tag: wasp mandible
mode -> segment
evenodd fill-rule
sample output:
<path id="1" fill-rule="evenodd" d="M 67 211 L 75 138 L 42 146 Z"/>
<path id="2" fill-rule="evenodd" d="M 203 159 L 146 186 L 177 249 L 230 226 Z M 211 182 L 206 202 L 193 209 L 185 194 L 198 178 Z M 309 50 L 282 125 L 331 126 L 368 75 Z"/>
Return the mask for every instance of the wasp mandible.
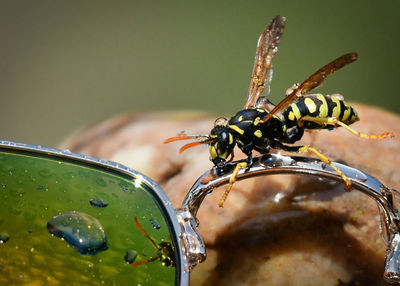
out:
<path id="1" fill-rule="evenodd" d="M 292 144 L 301 139 L 306 129 L 333 129 L 341 126 L 358 137 L 373 139 L 380 139 L 394 136 L 389 132 L 378 135 L 368 135 L 352 129 L 349 125 L 359 120 L 357 113 L 351 106 L 344 101 L 341 95 L 310 94 L 311 91 L 321 85 L 330 74 L 357 60 L 358 55 L 354 52 L 343 55 L 322 67 L 300 84 L 296 84 L 287 90 L 285 98 L 275 107 L 267 98 L 272 77 L 272 62 L 277 50 L 286 22 L 285 17 L 277 16 L 269 23 L 264 31 L 259 37 L 247 101 L 243 109 L 228 120 L 223 118 L 217 119 L 209 135 L 187 135 L 183 133 L 168 139 L 163 143 L 169 143 L 174 141 L 191 139 L 196 141 L 185 145 L 180 149 L 180 153 L 189 148 L 202 144 L 209 144 L 210 159 L 217 168 L 225 168 L 230 155 L 233 159 L 233 150 L 236 144 L 247 157 L 246 161 L 237 164 L 230 179 L 228 187 L 219 202 L 219 206 L 222 207 L 236 179 L 239 169 L 251 166 L 253 149 L 262 154 L 268 153 L 271 148 L 292 152 L 312 152 L 322 161 L 333 168 L 344 180 L 347 190 L 351 191 L 351 182 L 328 158 L 311 146 L 292 146 L 286 144 Z"/>

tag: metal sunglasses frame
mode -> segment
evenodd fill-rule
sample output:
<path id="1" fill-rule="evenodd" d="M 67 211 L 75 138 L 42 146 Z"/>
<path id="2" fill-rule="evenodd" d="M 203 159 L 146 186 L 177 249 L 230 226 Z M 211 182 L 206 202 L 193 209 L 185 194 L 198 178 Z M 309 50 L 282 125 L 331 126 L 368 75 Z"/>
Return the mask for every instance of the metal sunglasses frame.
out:
<path id="1" fill-rule="evenodd" d="M 351 182 L 354 189 L 360 191 L 374 199 L 377 203 L 381 216 L 381 229 L 382 237 L 387 248 L 383 277 L 387 282 L 392 283 L 400 282 L 400 215 L 393 201 L 393 193 L 400 195 L 398 191 L 387 187 L 375 178 L 359 170 L 337 162 L 333 162 L 335 166 L 347 176 Z M 223 173 L 215 167 L 201 175 L 189 191 L 184 200 L 181 208 L 176 210 L 179 219 L 182 227 L 182 232 L 187 238 L 183 237 L 187 256 L 190 266 L 193 267 L 198 263 L 204 261 L 206 257 L 206 251 L 205 246 L 200 234 L 196 229 L 199 223 L 196 217 L 197 212 L 204 198 L 212 192 L 214 188 L 228 183 L 234 168 L 239 161 L 232 163 L 231 171 Z M 299 174 L 315 176 L 343 183 L 343 179 L 338 174 L 335 170 L 318 159 L 307 157 L 293 156 L 289 156 L 277 154 L 266 154 L 266 155 L 255 157 L 250 168 L 240 170 L 237 179 L 240 180 L 252 177 L 279 174 Z"/>
<path id="2" fill-rule="evenodd" d="M 188 192 L 180 208 L 174 210 L 171 203 L 165 193 L 154 181 L 142 174 L 121 164 L 71 152 L 67 150 L 61 150 L 53 148 L 7 141 L 0 141 L 0 149 L 22 150 L 75 160 L 97 166 L 113 170 L 135 178 L 141 178 L 154 191 L 153 195 L 161 202 L 171 226 L 171 232 L 179 259 L 180 272 L 177 281 L 180 281 L 180 285 L 189 285 L 189 272 L 199 263 L 206 259 L 206 250 L 204 241 L 197 229 L 199 222 L 196 217 L 199 208 L 205 197 L 212 192 L 214 188 L 228 183 L 234 168 L 224 172 L 214 167 L 201 175 Z M 378 180 L 364 172 L 342 164 L 334 162 L 335 166 L 345 174 L 351 181 L 354 189 L 360 191 L 374 199 L 377 203 L 381 214 L 381 222 L 383 238 L 388 248 L 386 256 L 385 269 L 383 276 L 385 280 L 391 283 L 400 282 L 399 256 L 400 252 L 400 215 L 393 201 L 393 194 L 396 190 L 388 188 Z M 238 180 L 259 176 L 278 174 L 298 174 L 309 175 L 336 181 L 342 183 L 342 178 L 329 166 L 317 159 L 297 156 L 289 156 L 277 154 L 268 154 L 254 158 L 252 167 L 245 169 L 241 169 L 238 175 Z M 231 163 L 233 168 L 240 161 Z"/>

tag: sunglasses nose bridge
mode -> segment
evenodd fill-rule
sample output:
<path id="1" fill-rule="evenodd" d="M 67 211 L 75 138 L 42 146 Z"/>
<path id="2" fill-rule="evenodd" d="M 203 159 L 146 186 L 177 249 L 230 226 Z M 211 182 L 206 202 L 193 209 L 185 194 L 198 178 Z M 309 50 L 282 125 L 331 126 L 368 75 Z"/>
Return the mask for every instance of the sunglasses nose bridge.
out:
<path id="1" fill-rule="evenodd" d="M 203 238 L 197 230 L 198 224 L 196 218 L 192 214 L 187 208 L 180 208 L 175 210 L 181 230 L 180 238 L 182 242 L 183 246 L 182 248 L 184 253 L 183 254 L 187 259 L 188 264 L 190 268 L 187 270 L 192 270 L 197 264 L 203 262 L 206 258 L 206 250 Z"/>

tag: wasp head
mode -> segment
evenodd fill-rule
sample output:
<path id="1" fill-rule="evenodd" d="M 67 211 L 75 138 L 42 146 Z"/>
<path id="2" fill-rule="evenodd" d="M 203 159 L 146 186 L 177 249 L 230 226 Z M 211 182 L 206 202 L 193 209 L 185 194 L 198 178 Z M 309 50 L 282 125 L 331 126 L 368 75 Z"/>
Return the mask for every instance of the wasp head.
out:
<path id="1" fill-rule="evenodd" d="M 210 138 L 213 140 L 209 142 L 209 147 L 210 157 L 211 161 L 218 167 L 223 167 L 225 164 L 227 159 L 232 153 L 233 149 L 235 145 L 235 138 L 232 133 L 231 129 L 224 125 L 215 125 L 210 134 Z"/>
<path id="2" fill-rule="evenodd" d="M 192 147 L 202 144 L 209 144 L 210 159 L 214 164 L 216 166 L 221 167 L 225 166 L 226 161 L 228 157 L 232 154 L 233 149 L 235 145 L 235 138 L 233 134 L 231 129 L 227 127 L 228 123 L 227 119 L 223 118 L 219 118 L 215 121 L 214 126 L 209 135 L 187 135 L 184 133 L 182 133 L 177 136 L 168 139 L 163 142 L 168 143 L 180 140 L 197 140 L 194 142 L 188 143 L 180 148 L 180 153 Z"/>

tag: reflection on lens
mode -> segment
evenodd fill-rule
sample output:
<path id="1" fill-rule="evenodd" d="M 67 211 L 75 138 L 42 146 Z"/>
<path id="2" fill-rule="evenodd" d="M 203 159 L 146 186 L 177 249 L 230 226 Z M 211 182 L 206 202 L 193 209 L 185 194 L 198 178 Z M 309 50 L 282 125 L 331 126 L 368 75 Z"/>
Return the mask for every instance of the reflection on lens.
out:
<path id="1" fill-rule="evenodd" d="M 0 242 L 0 285 L 24 284 L 35 285 L 47 285 L 51 284 L 74 285 L 175 285 L 176 267 L 165 267 L 176 259 L 168 223 L 159 207 L 162 203 L 158 202 L 143 178 L 137 179 L 115 171 L 46 155 L 0 149 Z M 136 267 L 130 266 L 127 262 L 134 263 L 136 257 L 144 254 L 157 255 L 158 251 L 162 253 L 161 259 Z M 143 222 L 143 226 L 160 249 L 156 250 L 146 237 L 136 228 L 133 222 L 134 216 Z M 155 229 L 152 221 L 159 227 Z"/>
<path id="2" fill-rule="evenodd" d="M 171 244 L 171 243 L 165 241 L 161 241 L 158 245 L 153 239 L 141 225 L 138 220 L 136 216 L 134 218 L 134 222 L 136 226 L 139 230 L 149 241 L 156 251 L 156 255 L 155 255 L 149 259 L 138 261 L 134 263 L 130 264 L 134 267 L 145 264 L 155 261 L 159 260 L 163 266 L 168 267 L 175 267 L 175 261 L 173 248 Z"/>

